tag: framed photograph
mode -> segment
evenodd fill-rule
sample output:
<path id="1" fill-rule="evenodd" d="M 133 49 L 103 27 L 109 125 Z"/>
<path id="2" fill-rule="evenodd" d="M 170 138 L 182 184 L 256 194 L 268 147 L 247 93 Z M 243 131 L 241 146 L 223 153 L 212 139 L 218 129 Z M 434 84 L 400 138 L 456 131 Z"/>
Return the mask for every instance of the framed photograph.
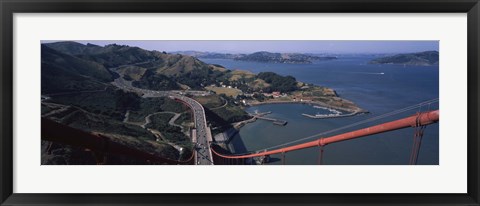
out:
<path id="1" fill-rule="evenodd" d="M 479 5 L 477 0 L 457 1 L 450 0 L 418 1 L 282 1 L 262 0 L 249 2 L 200 0 L 172 1 L 50 1 L 44 0 L 6 1 L 0 3 L 2 16 L 1 51 L 1 177 L 1 205 L 195 205 L 226 204 L 249 205 L 271 204 L 286 205 L 374 205 L 479 205 L 478 94 Z"/>

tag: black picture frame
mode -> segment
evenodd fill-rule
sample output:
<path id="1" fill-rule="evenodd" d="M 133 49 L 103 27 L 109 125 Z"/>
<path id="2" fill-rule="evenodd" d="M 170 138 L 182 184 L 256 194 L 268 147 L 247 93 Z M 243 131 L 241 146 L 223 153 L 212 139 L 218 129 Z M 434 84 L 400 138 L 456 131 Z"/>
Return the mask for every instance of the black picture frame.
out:
<path id="1" fill-rule="evenodd" d="M 339 0 L 335 1 L 327 0 L 252 0 L 248 1 L 234 0 L 116 0 L 86 0 L 82 1 L 52 0 L 0 0 L 1 20 L 0 56 L 1 68 L 0 78 L 1 83 L 0 104 L 1 123 L 0 127 L 1 165 L 0 185 L 1 205 L 185 205 L 300 205 L 385 205 L 480 205 L 479 194 L 479 125 L 478 120 L 479 78 L 479 20 L 480 6 L 477 0 L 386 0 L 382 1 L 370 0 Z M 13 14 L 18 13 L 81 13 L 79 12 L 104 13 L 124 12 L 129 13 L 162 12 L 173 13 L 201 12 L 276 13 L 284 12 L 291 13 L 324 12 L 361 13 L 365 12 L 380 13 L 416 13 L 420 12 L 433 13 L 468 13 L 468 115 L 468 192 L 464 194 L 272 194 L 267 191 L 263 194 L 25 194 L 13 193 L 13 150 L 12 146 L 13 138 L 13 50 Z"/>

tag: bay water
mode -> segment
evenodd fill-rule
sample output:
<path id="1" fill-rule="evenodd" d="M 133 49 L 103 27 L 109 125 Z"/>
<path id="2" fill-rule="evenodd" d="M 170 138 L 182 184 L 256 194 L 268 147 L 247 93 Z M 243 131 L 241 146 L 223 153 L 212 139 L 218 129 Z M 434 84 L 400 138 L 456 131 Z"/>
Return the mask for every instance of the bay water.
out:
<path id="1" fill-rule="evenodd" d="M 300 115 L 304 113 L 311 114 L 324 113 L 321 109 L 303 104 L 270 104 L 258 106 L 248 107 L 246 112 L 273 112 L 266 116 L 288 121 L 286 126 L 275 125 L 268 121 L 258 120 L 241 128 L 238 134 L 231 141 L 236 153 L 244 153 L 266 149 L 294 141 L 298 143 L 306 142 L 322 137 L 326 137 L 398 119 L 412 115 L 420 111 L 438 109 L 439 103 L 432 104 L 385 118 L 308 139 L 304 138 L 336 129 L 439 97 L 439 66 L 416 66 L 387 64 L 381 65 L 367 64 L 374 56 L 365 55 L 359 56 L 340 56 L 337 60 L 319 61 L 309 64 L 289 64 L 236 61 L 229 59 L 200 59 L 207 63 L 221 65 L 231 70 L 235 69 L 246 70 L 255 73 L 270 71 L 282 75 L 291 75 L 299 81 L 327 87 L 334 89 L 340 97 L 350 100 L 371 113 L 351 117 L 324 119 L 313 119 Z M 322 157 L 323 164 L 334 165 L 408 165 L 415 130 L 411 128 L 399 130 L 326 145 Z M 424 165 L 439 165 L 439 123 L 427 126 L 422 142 L 417 164 Z M 285 165 L 313 165 L 318 163 L 320 150 L 318 147 L 285 153 Z M 282 164 L 281 155 L 273 155 L 270 164 Z"/>

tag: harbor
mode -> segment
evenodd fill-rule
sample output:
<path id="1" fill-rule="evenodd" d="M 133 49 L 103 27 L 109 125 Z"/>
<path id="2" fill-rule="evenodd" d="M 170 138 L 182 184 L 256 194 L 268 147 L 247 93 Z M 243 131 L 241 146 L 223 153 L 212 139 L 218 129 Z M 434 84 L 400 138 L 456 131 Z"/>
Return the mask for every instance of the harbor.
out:
<path id="1" fill-rule="evenodd" d="M 343 112 L 333 108 L 324 107 L 316 105 L 314 106 L 313 107 L 317 109 L 327 110 L 330 112 L 327 114 L 318 114 L 318 113 L 314 115 L 303 113 L 301 114 L 304 116 L 315 119 L 321 119 L 334 118 L 349 117 L 354 116 L 360 114 L 367 113 L 369 112 L 365 110 L 357 111 L 352 111 L 349 113 L 343 113 L 346 111 L 343 111 Z"/>

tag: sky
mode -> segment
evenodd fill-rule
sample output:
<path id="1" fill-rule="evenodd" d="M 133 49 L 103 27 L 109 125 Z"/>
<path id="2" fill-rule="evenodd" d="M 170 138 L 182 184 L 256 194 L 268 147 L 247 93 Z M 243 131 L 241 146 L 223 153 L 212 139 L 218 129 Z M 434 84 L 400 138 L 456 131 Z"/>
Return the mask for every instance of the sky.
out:
<path id="1" fill-rule="evenodd" d="M 234 40 L 230 41 L 216 40 L 193 41 L 183 40 L 137 40 L 133 41 L 107 40 L 96 40 L 94 41 L 75 41 L 85 44 L 90 43 L 102 46 L 115 43 L 121 45 L 136 46 L 148 50 L 153 50 L 170 52 L 177 51 L 199 51 L 229 53 L 251 53 L 259 51 L 278 52 L 316 53 L 334 53 L 338 54 L 359 53 L 404 53 L 426 51 L 432 50 L 439 51 L 439 41 L 348 41 L 311 40 L 284 40 L 280 41 L 274 40 Z M 53 41 L 41 41 L 44 43 Z"/>

